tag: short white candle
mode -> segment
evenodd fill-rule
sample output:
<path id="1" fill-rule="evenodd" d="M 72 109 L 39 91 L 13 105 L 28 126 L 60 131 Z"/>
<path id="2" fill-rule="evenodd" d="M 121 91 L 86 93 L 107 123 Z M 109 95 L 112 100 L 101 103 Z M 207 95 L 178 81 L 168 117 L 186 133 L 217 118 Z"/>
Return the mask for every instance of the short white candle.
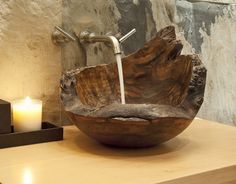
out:
<path id="1" fill-rule="evenodd" d="M 14 131 L 17 132 L 22 132 L 39 130 L 41 129 L 42 119 L 42 101 L 33 99 L 31 99 L 28 97 L 22 100 L 17 100 L 12 104 L 13 112 L 13 119 Z"/>

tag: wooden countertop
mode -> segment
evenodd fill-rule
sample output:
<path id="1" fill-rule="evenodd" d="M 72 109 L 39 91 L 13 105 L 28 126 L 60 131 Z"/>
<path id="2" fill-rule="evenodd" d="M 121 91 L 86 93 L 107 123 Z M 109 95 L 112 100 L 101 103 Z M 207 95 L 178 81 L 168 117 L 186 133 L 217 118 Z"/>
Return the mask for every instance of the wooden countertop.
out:
<path id="1" fill-rule="evenodd" d="M 59 184 L 157 184 L 161 183 L 170 184 L 193 184 L 197 183 L 218 184 L 236 184 L 236 128 L 221 124 L 204 120 L 195 119 L 191 125 L 179 136 L 160 146 L 146 149 L 122 149 L 106 147 L 92 140 L 83 134 L 75 126 L 67 126 L 64 131 L 65 135 L 65 140 L 56 142 L 45 143 L 4 149 L 0 149 L 0 183 L 5 184 L 48 184 L 52 183 Z"/>

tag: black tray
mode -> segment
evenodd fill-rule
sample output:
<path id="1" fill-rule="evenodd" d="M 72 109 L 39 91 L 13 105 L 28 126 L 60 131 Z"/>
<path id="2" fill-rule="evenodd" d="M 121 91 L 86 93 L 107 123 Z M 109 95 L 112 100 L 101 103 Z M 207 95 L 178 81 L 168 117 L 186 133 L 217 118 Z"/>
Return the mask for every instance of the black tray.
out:
<path id="1" fill-rule="evenodd" d="M 18 146 L 33 144 L 47 142 L 63 140 L 63 128 L 52 124 L 47 122 L 43 122 L 42 125 L 42 129 L 37 131 L 25 132 L 13 132 L 14 128 L 12 126 L 12 133 L 4 134 L 0 134 L 0 148 L 4 148 Z"/>

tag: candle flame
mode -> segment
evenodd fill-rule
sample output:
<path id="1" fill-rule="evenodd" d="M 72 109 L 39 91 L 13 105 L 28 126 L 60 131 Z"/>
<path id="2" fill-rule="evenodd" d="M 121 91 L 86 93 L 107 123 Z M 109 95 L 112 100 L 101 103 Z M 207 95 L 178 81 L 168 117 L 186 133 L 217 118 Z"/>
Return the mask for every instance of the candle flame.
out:
<path id="1" fill-rule="evenodd" d="M 27 105 L 29 105 L 31 102 L 30 96 L 29 98 L 28 96 L 24 99 L 24 103 Z"/>

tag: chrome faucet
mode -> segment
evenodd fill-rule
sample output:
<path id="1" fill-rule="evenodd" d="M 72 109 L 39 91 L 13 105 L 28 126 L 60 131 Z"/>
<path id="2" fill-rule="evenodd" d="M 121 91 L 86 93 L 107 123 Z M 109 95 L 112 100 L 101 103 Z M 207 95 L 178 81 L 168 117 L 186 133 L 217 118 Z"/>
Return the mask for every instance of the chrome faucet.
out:
<path id="1" fill-rule="evenodd" d="M 107 35 L 109 34 L 103 35 L 96 35 L 95 33 L 88 31 L 83 31 L 79 34 L 76 34 L 76 38 L 62 29 L 61 27 L 57 26 L 54 28 L 57 30 L 52 33 L 52 39 L 55 44 L 59 44 L 64 43 L 71 41 L 76 41 L 78 38 L 81 43 L 92 43 L 101 42 L 111 44 L 113 49 L 114 54 L 121 54 L 121 50 L 120 43 L 124 42 L 127 39 L 136 32 L 136 29 L 133 29 L 124 36 L 120 38 L 118 38 L 115 36 Z"/>
<path id="2" fill-rule="evenodd" d="M 121 54 L 120 42 L 121 43 L 125 41 L 125 40 L 136 32 L 136 29 L 134 29 L 127 33 L 126 35 L 119 39 L 117 37 L 108 35 L 97 35 L 94 33 L 88 31 L 84 31 L 80 33 L 78 37 L 79 37 L 80 41 L 80 42 L 85 43 L 92 43 L 99 42 L 110 43 L 112 45 L 115 56 L 117 54 Z"/>
<path id="3" fill-rule="evenodd" d="M 78 36 L 81 43 L 94 43 L 99 42 L 108 43 L 112 45 L 113 51 L 115 55 L 117 54 L 121 54 L 121 50 L 119 41 L 118 40 L 115 36 L 103 35 L 94 35 L 96 34 L 88 31 L 84 31 L 82 32 L 78 35 L 76 36 Z"/>

